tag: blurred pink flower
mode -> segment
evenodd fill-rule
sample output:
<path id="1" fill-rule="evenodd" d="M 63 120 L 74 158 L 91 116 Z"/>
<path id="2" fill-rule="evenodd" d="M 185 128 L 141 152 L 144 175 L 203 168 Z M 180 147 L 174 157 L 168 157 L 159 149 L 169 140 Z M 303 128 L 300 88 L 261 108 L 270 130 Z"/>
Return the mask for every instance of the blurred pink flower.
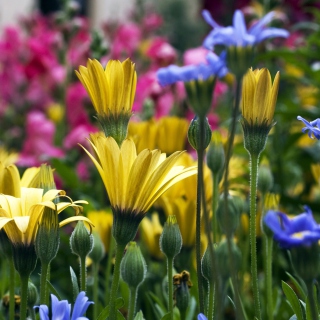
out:
<path id="1" fill-rule="evenodd" d="M 156 68 L 163 67 L 167 66 L 171 64 L 176 60 L 177 56 L 176 50 L 167 42 L 165 38 L 159 37 L 157 37 L 153 39 L 149 47 L 146 52 L 146 55 L 152 60 L 155 65 L 154 67 Z"/>
<path id="2" fill-rule="evenodd" d="M 53 158 L 53 157 L 60 158 L 64 156 L 64 152 L 59 148 L 53 146 L 53 143 L 55 131 L 55 127 L 53 123 L 45 117 L 44 113 L 37 111 L 32 111 L 27 115 L 26 126 L 26 138 L 24 142 L 22 151 L 20 154 L 18 161 L 18 165 L 23 166 L 36 166 Z"/>
<path id="3" fill-rule="evenodd" d="M 97 128 L 90 124 L 83 124 L 76 127 L 66 136 L 64 140 L 63 145 L 67 150 L 72 149 L 76 147 L 79 147 L 78 144 L 84 145 L 87 149 L 89 144 L 86 138 L 89 138 L 89 134 L 95 132 L 99 131 L 98 130 Z"/>
<path id="4" fill-rule="evenodd" d="M 151 13 L 149 14 L 148 14 L 144 17 L 142 22 L 143 28 L 148 33 L 157 29 L 163 24 L 163 18 L 159 15 L 155 13 Z"/>
<path id="5" fill-rule="evenodd" d="M 88 168 L 88 164 L 85 160 L 81 160 L 77 163 L 76 168 L 76 170 L 77 174 L 80 179 L 80 180 L 85 181 L 89 180 L 90 176 L 90 173 Z"/>
<path id="6" fill-rule="evenodd" d="M 122 59 L 122 56 L 131 57 L 139 45 L 141 38 L 141 31 L 140 27 L 136 24 L 132 22 L 129 22 L 122 25 L 117 29 L 113 41 L 112 39 L 111 54 L 111 59 Z"/>
<path id="7" fill-rule="evenodd" d="M 209 52 L 209 50 L 208 50 L 203 47 L 196 47 L 198 48 L 194 48 L 186 50 L 183 55 L 183 61 L 184 65 L 196 65 L 202 63 L 207 63 L 206 57 Z"/>

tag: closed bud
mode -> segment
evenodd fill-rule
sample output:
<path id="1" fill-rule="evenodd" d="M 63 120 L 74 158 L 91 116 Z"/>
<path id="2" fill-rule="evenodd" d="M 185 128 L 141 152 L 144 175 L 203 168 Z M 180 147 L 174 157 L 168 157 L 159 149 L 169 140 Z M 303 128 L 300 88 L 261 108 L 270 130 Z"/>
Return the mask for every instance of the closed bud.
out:
<path id="1" fill-rule="evenodd" d="M 79 259 L 84 259 L 91 251 L 93 247 L 93 235 L 89 233 L 89 232 L 82 221 L 78 221 L 76 226 L 70 237 L 70 245 L 72 253 L 76 254 L 81 258 Z"/>
<path id="2" fill-rule="evenodd" d="M 265 194 L 270 191 L 273 186 L 273 176 L 269 167 L 265 165 L 261 165 L 259 168 L 258 173 L 258 178 L 259 176 L 258 183 L 258 190 L 263 194 Z"/>
<path id="3" fill-rule="evenodd" d="M 188 131 L 188 139 L 191 146 L 197 151 L 199 151 L 201 147 L 204 151 L 207 148 L 210 143 L 212 134 L 212 132 L 209 124 L 207 118 L 205 118 L 204 125 L 204 138 L 202 144 L 200 144 L 200 119 L 196 116 L 191 122 Z"/>
<path id="4" fill-rule="evenodd" d="M 221 230 L 227 235 L 231 236 L 236 230 L 239 224 L 240 212 L 239 207 L 235 198 L 229 195 L 228 194 L 228 198 L 227 205 L 225 200 L 224 195 L 222 195 L 219 200 L 216 215 L 217 213 L 217 219 L 219 223 Z"/>
<path id="5" fill-rule="evenodd" d="M 105 254 L 105 249 L 101 239 L 98 233 L 97 232 L 93 232 L 93 243 L 94 243 L 92 251 L 89 253 L 89 257 L 93 260 L 94 263 L 99 263 L 103 258 Z"/>
<path id="6" fill-rule="evenodd" d="M 201 269 L 203 277 L 211 284 L 212 284 L 214 280 L 212 276 L 213 274 L 213 262 L 211 258 L 211 254 L 210 253 L 209 248 L 208 246 L 202 258 L 201 263 Z"/>
<path id="7" fill-rule="evenodd" d="M 28 281 L 28 295 L 27 293 L 28 298 L 27 303 L 29 308 L 31 309 L 36 305 L 38 298 L 38 291 L 35 285 L 30 281 Z"/>
<path id="8" fill-rule="evenodd" d="M 181 274 L 176 274 L 173 278 L 173 282 L 175 289 L 174 293 L 174 297 L 176 302 L 176 306 L 179 310 L 180 311 L 181 319 L 182 319 L 186 318 L 181 315 L 185 315 L 190 301 L 190 296 L 189 289 L 192 285 L 189 272 L 184 270 Z"/>
<path id="9" fill-rule="evenodd" d="M 218 174 L 224 168 L 225 160 L 225 154 L 221 138 L 221 133 L 220 135 L 219 131 L 215 131 L 212 133 L 212 137 L 207 154 L 207 164 L 209 168 L 213 174 Z"/>
<path id="10" fill-rule="evenodd" d="M 227 281 L 231 275 L 231 260 L 229 255 L 228 244 L 226 240 L 223 240 L 215 249 L 217 265 L 219 276 L 221 276 L 223 281 Z M 233 257 L 233 263 L 235 270 L 239 270 L 239 269 L 241 265 L 241 252 L 237 246 L 232 240 L 231 243 L 231 249 Z"/>
<path id="11" fill-rule="evenodd" d="M 120 269 L 122 279 L 128 284 L 129 288 L 137 288 L 144 280 L 146 275 L 147 269 L 146 263 L 144 258 L 141 252 L 139 247 L 137 246 L 136 242 L 130 242 L 127 247 L 127 250 L 121 262 Z"/>
<path id="12" fill-rule="evenodd" d="M 59 227 L 58 216 L 56 211 L 50 208 L 45 207 L 39 226 L 35 242 L 35 248 L 37 256 L 40 259 L 41 263 L 48 264 L 55 258 L 59 248 L 60 242 Z"/>
<path id="13" fill-rule="evenodd" d="M 160 237 L 160 247 L 161 251 L 165 254 L 167 258 L 174 258 L 180 252 L 182 245 L 182 238 L 177 220 L 175 215 L 169 215 L 169 216 L 163 228 L 163 231 Z"/>

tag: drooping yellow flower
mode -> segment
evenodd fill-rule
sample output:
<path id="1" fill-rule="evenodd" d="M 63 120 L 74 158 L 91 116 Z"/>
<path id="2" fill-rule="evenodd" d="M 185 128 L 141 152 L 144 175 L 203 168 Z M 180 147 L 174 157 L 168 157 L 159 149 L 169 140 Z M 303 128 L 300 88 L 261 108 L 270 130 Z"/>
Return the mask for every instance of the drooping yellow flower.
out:
<path id="1" fill-rule="evenodd" d="M 107 137 L 100 133 L 97 134 L 92 134 L 90 141 L 96 155 L 91 154 L 86 149 L 85 150 L 95 165 L 103 181 L 108 194 L 112 209 L 114 213 L 113 230 L 117 243 L 127 244 L 135 235 L 140 222 L 147 211 L 158 198 L 169 188 L 177 182 L 196 173 L 196 167 L 186 168 L 176 165 L 183 152 L 176 152 L 166 159 L 166 155 L 159 150 L 153 150 L 145 149 L 137 155 L 135 143 L 130 139 L 124 140 L 120 148 L 113 138 Z"/>
<path id="2" fill-rule="evenodd" d="M 250 68 L 243 78 L 242 97 L 241 106 L 243 118 L 250 124 L 255 125 L 262 125 L 264 124 L 269 126 L 272 124 L 278 92 L 280 76 L 278 71 L 272 84 L 270 72 L 267 68 L 253 70 Z"/>
<path id="3" fill-rule="evenodd" d="M 136 88 L 137 76 L 134 63 L 129 59 L 127 59 L 121 63 L 119 60 L 110 60 L 105 69 L 102 66 L 99 61 L 88 59 L 87 67 L 81 66 L 79 67 L 79 71 L 75 71 L 79 79 L 88 92 L 94 107 L 98 115 L 105 116 L 113 115 L 117 117 L 122 114 L 131 114 Z"/>
<path id="4" fill-rule="evenodd" d="M 105 252 L 108 253 L 110 248 L 111 233 L 113 218 L 112 212 L 109 210 L 100 210 L 96 211 L 89 211 L 87 215 L 88 219 L 95 225 L 95 231 L 97 231 L 100 237 L 105 249 Z"/>
<path id="5" fill-rule="evenodd" d="M 59 213 L 68 207 L 74 207 L 77 211 L 81 208 L 78 204 L 86 203 L 86 201 L 62 202 L 55 204 L 52 200 L 56 198 L 59 194 L 64 195 L 63 191 L 53 189 L 43 194 L 43 189 L 37 188 L 27 188 L 21 187 L 21 197 L 15 197 L 8 195 L 0 194 L 0 229 L 4 228 L 5 231 L 9 239 L 14 246 L 32 246 L 34 243 L 38 228 L 38 224 L 46 207 L 56 210 Z M 83 220 L 92 225 L 92 224 L 88 218 L 81 216 L 74 216 L 66 219 L 59 224 L 60 227 L 73 221 Z"/>

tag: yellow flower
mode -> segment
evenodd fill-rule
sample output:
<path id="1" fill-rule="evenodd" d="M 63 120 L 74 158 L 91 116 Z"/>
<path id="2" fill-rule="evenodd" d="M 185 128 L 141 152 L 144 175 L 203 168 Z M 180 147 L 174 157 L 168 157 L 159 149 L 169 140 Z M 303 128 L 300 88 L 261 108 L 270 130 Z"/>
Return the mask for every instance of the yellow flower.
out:
<path id="1" fill-rule="evenodd" d="M 143 242 L 147 248 L 152 257 L 156 259 L 160 259 L 164 258 L 164 256 L 160 249 L 159 243 L 160 235 L 162 234 L 163 228 L 161 224 L 160 225 L 159 217 L 157 213 L 154 213 L 151 215 L 151 219 L 146 218 L 142 220 L 141 225 L 141 238 Z"/>
<path id="2" fill-rule="evenodd" d="M 77 210 L 80 211 L 79 203 L 86 203 L 85 201 L 63 202 L 56 204 L 51 200 L 55 199 L 59 194 L 65 195 L 62 191 L 53 189 L 43 194 L 43 189 L 37 188 L 27 188 L 21 187 L 21 197 L 15 197 L 8 195 L 0 194 L 0 229 L 4 228 L 5 231 L 9 239 L 13 245 L 22 246 L 32 246 L 34 243 L 38 228 L 38 224 L 46 207 L 56 210 L 59 213 L 68 207 L 73 207 Z M 59 224 L 60 227 L 72 221 L 83 220 L 87 222 L 92 226 L 92 224 L 89 219 L 81 216 L 74 216 L 66 219 Z"/>
<path id="3" fill-rule="evenodd" d="M 97 231 L 100 237 L 105 248 L 105 252 L 108 253 L 110 248 L 111 234 L 112 225 L 113 219 L 112 212 L 110 211 L 101 210 L 97 211 L 92 211 L 88 212 L 87 216 L 90 221 L 95 225 L 95 231 Z"/>
<path id="4" fill-rule="evenodd" d="M 137 75 L 135 71 L 135 66 L 129 58 L 122 62 L 115 60 L 110 60 L 105 69 L 102 66 L 99 61 L 88 59 L 87 67 L 81 66 L 79 67 L 79 71 L 75 71 L 79 79 L 88 92 L 94 107 L 98 115 L 107 116 L 109 115 L 118 116 L 124 113 L 131 113 L 133 103 L 136 89 Z"/>
<path id="5" fill-rule="evenodd" d="M 278 91 L 280 75 L 278 71 L 272 84 L 272 82 L 269 69 L 264 68 L 255 70 L 249 69 L 243 79 L 242 98 L 241 105 L 243 118 L 251 125 L 262 125 L 264 124 L 269 126 L 272 124 Z"/>
<path id="6" fill-rule="evenodd" d="M 2 146 L 0 146 L 0 162 L 5 166 L 7 166 L 14 163 L 18 160 L 18 153 L 9 151 L 7 150 Z"/>
<path id="7" fill-rule="evenodd" d="M 145 149 L 137 155 L 135 143 L 130 139 L 124 140 L 120 148 L 113 138 L 107 137 L 100 133 L 96 134 L 92 134 L 90 142 L 95 152 L 95 156 L 85 150 L 97 168 L 106 188 L 114 215 L 113 230 L 113 236 L 119 232 L 123 235 L 115 238 L 125 244 L 133 240 L 139 224 L 147 211 L 158 198 L 169 188 L 177 182 L 196 173 L 196 168 L 192 167 L 186 168 L 176 165 L 183 152 L 176 152 L 166 159 L 166 155 L 159 150 L 153 150 Z M 121 224 L 126 223 L 129 230 Z M 132 233 L 128 234 L 131 229 Z"/>

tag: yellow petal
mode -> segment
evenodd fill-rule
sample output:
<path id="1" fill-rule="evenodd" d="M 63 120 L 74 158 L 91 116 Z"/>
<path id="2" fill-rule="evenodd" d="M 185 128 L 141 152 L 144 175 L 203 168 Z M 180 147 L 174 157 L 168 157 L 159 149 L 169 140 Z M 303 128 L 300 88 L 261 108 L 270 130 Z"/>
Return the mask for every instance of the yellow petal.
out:
<path id="1" fill-rule="evenodd" d="M 94 226 L 90 220 L 86 217 L 82 216 L 72 216 L 74 217 L 70 217 L 66 219 L 59 223 L 59 227 L 61 227 L 69 223 L 77 221 L 81 221 L 80 220 L 88 223 L 90 228 L 90 232 L 92 231 L 92 227 L 94 227 Z"/>
<path id="2" fill-rule="evenodd" d="M 21 206 L 22 214 L 25 215 L 29 215 L 29 211 L 32 206 L 38 203 L 42 203 L 43 189 L 35 188 L 23 188 L 25 187 L 21 188 Z"/>
<path id="3" fill-rule="evenodd" d="M 12 217 L 18 216 L 22 216 L 23 214 L 21 210 L 21 200 L 20 198 L 16 198 L 8 195 L 0 195 L 0 206 Z"/>

